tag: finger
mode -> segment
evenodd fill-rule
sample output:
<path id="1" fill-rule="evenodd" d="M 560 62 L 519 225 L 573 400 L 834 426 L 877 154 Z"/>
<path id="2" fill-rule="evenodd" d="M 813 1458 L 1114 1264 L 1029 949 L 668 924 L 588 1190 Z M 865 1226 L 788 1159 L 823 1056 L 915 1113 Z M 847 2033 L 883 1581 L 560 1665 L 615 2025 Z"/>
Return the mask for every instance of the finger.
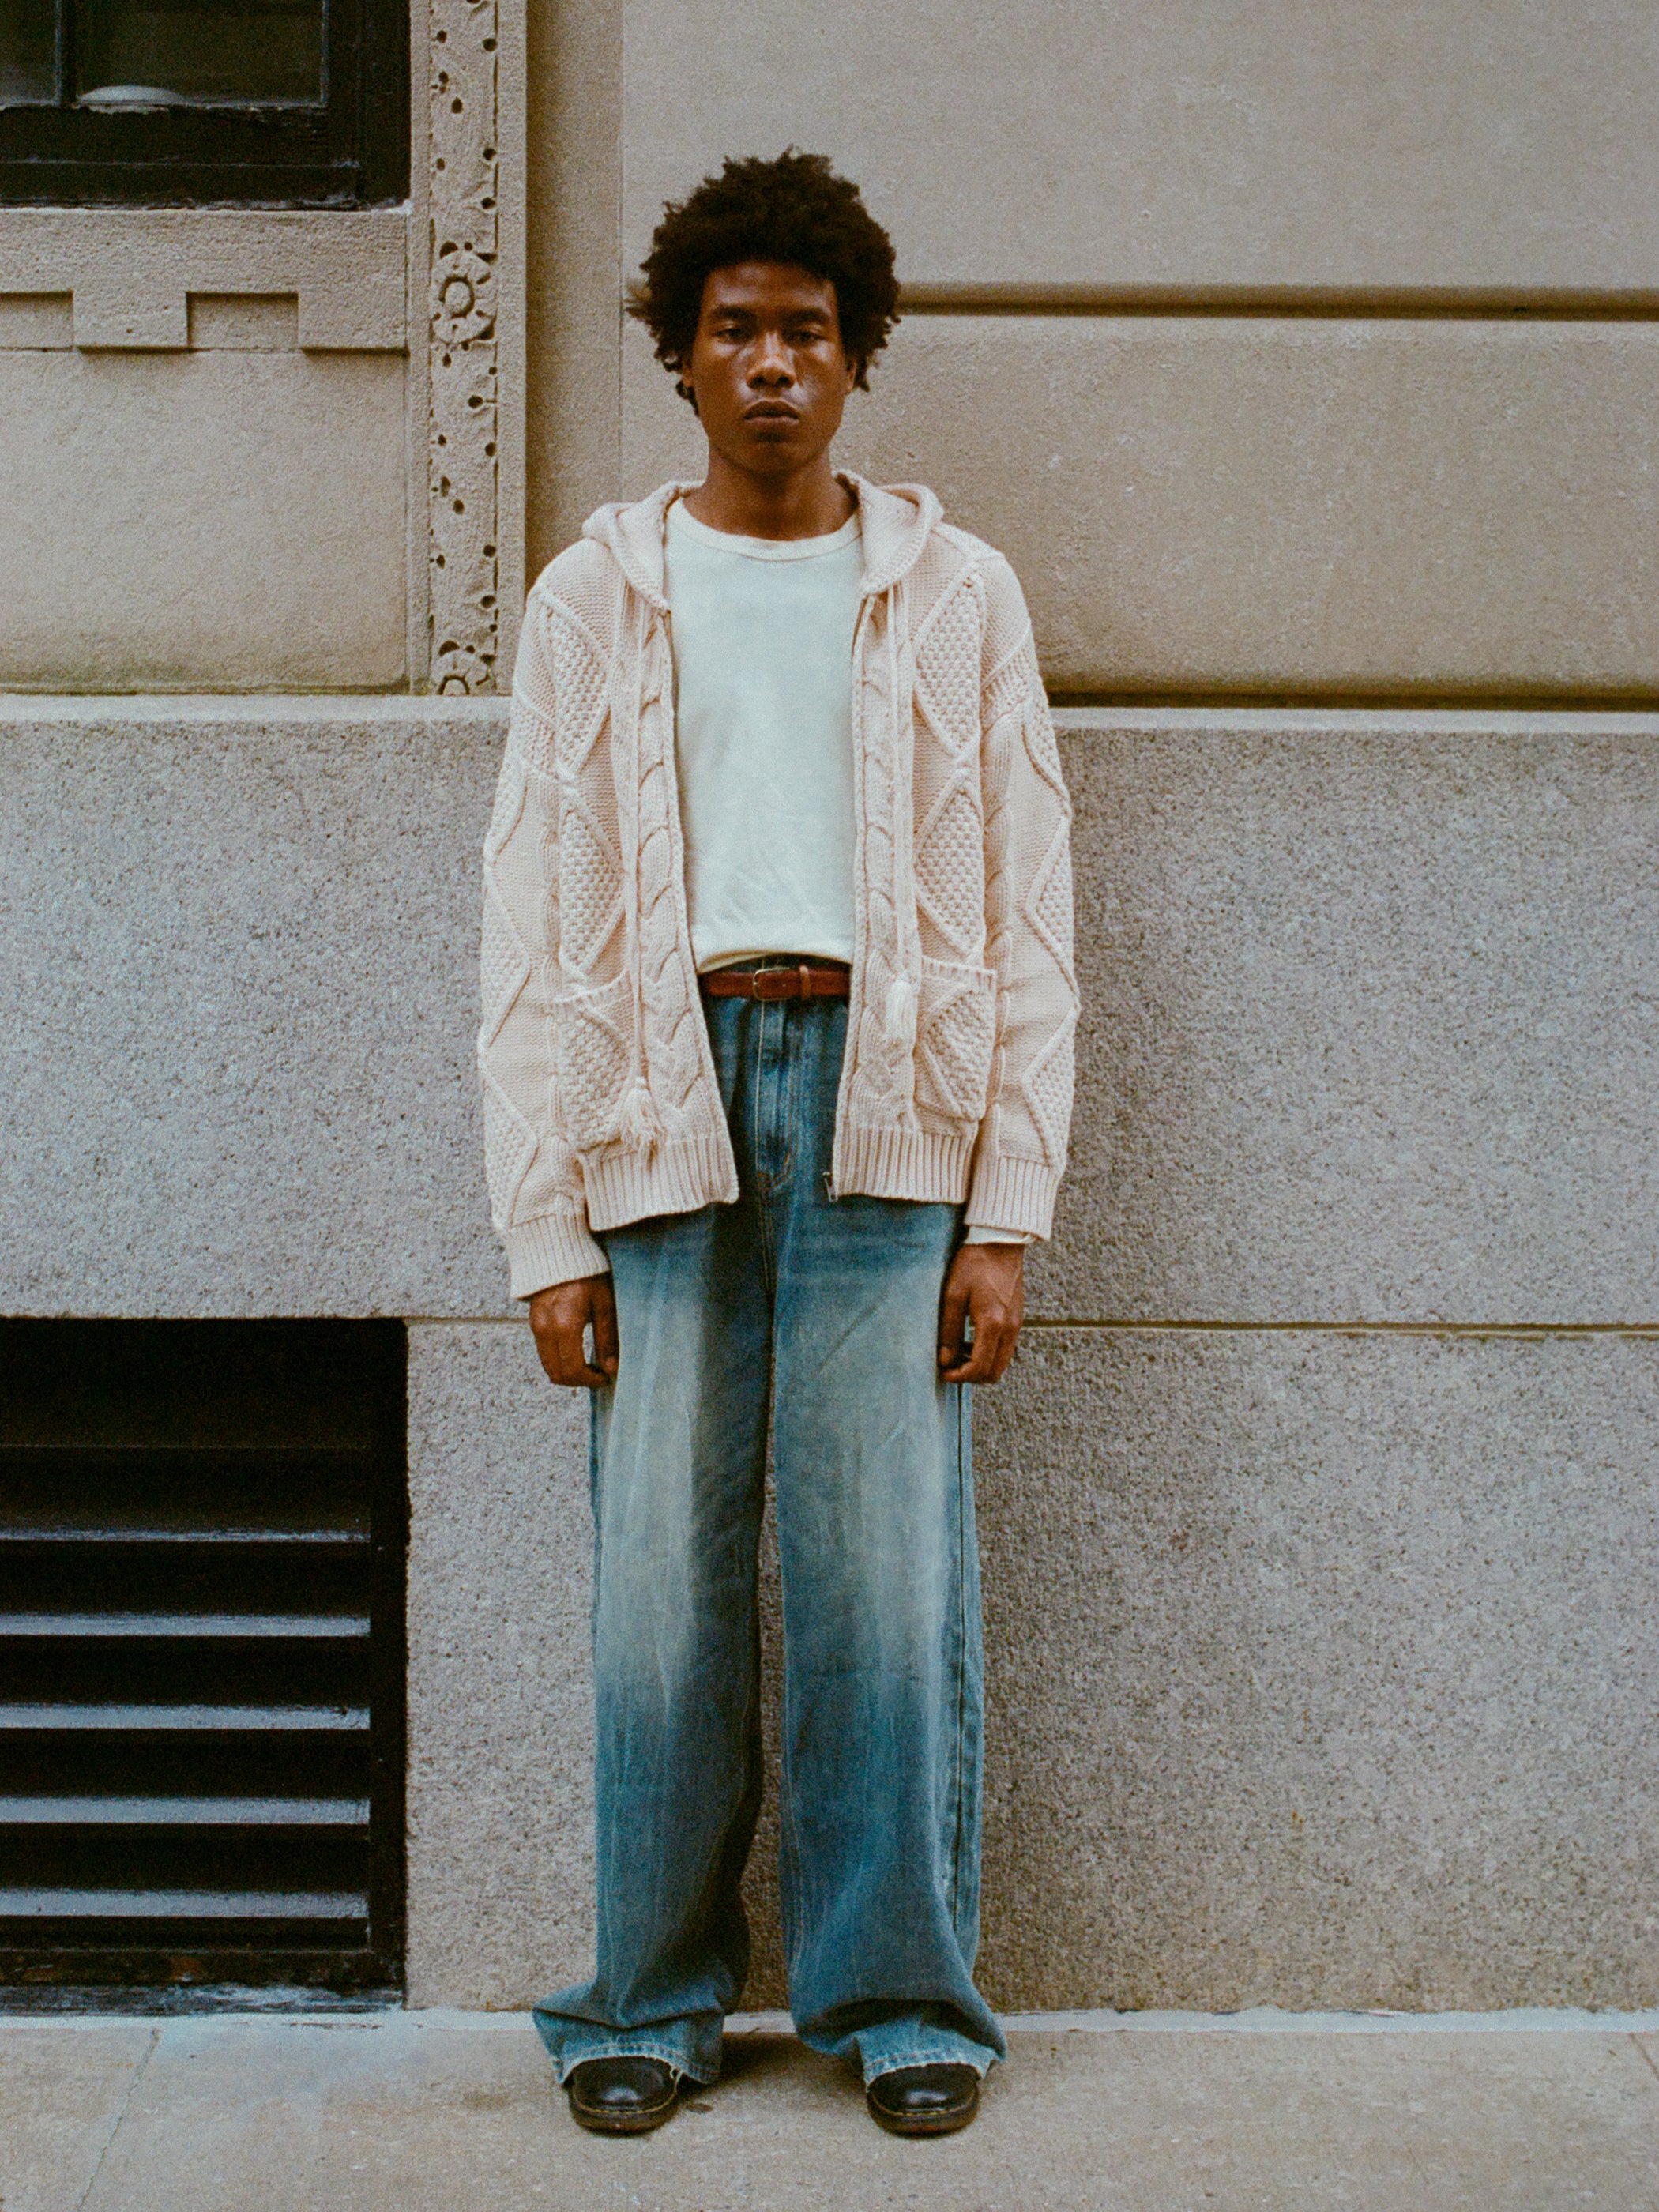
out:
<path id="1" fill-rule="evenodd" d="M 561 1328 L 561 1361 L 564 1379 L 570 1387 L 596 1388 L 604 1386 L 610 1379 L 588 1356 L 586 1340 L 588 1316 L 580 1311 Z"/>
<path id="2" fill-rule="evenodd" d="M 992 1384 L 1000 1379 L 1011 1360 L 1020 1323 L 1020 1315 L 1011 1305 L 999 1299 L 988 1310 L 982 1322 L 975 1316 L 975 1364 L 979 1370 L 969 1379 Z M 982 1359 L 976 1357 L 982 1352 Z"/>
<path id="3" fill-rule="evenodd" d="M 538 1358 L 550 1382 L 558 1385 L 563 1382 L 556 1345 L 550 1331 L 541 1330 L 533 1333 Z"/>
<path id="4" fill-rule="evenodd" d="M 619 1350 L 617 1312 L 614 1294 L 608 1279 L 601 1285 L 596 1285 L 593 1300 L 593 1364 L 603 1370 L 606 1377 L 614 1378 L 617 1371 Z"/>
<path id="5" fill-rule="evenodd" d="M 553 1311 L 532 1322 L 532 1330 L 542 1365 L 550 1382 L 561 1387 L 592 1386 L 607 1379 L 588 1365 L 582 1343 L 584 1322 L 563 1312 Z"/>
<path id="6" fill-rule="evenodd" d="M 942 1299 L 939 1330 L 939 1359 L 942 1367 L 960 1363 L 963 1357 L 963 1333 L 969 1302 L 968 1291 L 960 1284 L 953 1273 L 946 1280 Z"/>
<path id="7" fill-rule="evenodd" d="M 1006 1371 L 1016 1352 L 1020 1330 L 1020 1320 L 1011 1316 L 1000 1333 L 996 1349 L 994 1370 L 987 1379 L 993 1382 L 999 1382 Z"/>
<path id="8" fill-rule="evenodd" d="M 531 1328 L 538 1358 L 549 1380 L 556 1384 L 563 1382 L 562 1356 L 556 1321 L 550 1310 L 532 1307 Z"/>
<path id="9" fill-rule="evenodd" d="M 945 1370 L 945 1379 L 951 1382 L 977 1382 L 991 1380 L 997 1342 L 1002 1322 L 1002 1308 L 991 1304 L 982 1290 L 978 1297 L 969 1299 L 974 1329 L 971 1346 L 958 1341 L 954 1361 Z"/>
<path id="10" fill-rule="evenodd" d="M 965 1358 L 955 1367 L 945 1370 L 946 1381 L 972 1383 L 988 1383 L 995 1379 L 994 1334 L 988 1331 L 982 1335 L 976 1328 L 975 1340 Z"/>

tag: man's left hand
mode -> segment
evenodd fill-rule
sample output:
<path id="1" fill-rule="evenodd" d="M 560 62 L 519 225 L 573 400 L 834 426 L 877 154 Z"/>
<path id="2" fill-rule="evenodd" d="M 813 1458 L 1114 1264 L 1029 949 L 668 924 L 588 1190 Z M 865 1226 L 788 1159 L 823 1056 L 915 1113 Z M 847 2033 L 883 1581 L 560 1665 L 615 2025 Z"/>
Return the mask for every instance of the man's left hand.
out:
<path id="1" fill-rule="evenodd" d="M 965 1243 L 957 1249 L 947 1273 L 941 1303 L 938 1356 L 944 1380 L 951 1382 L 994 1382 L 1002 1376 L 1013 1355 L 1024 1316 L 1024 1245 Z M 966 1342 L 969 1320 L 972 1322 L 972 1343 Z"/>

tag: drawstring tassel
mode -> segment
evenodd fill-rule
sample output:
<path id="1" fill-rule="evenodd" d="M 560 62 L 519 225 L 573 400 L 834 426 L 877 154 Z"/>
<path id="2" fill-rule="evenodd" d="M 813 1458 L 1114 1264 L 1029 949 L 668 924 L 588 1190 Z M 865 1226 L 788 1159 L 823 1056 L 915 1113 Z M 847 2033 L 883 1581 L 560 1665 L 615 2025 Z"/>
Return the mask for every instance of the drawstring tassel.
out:
<path id="1" fill-rule="evenodd" d="M 633 1080 L 618 1115 L 618 1136 L 630 1149 L 650 1156 L 655 1150 L 663 1134 L 661 1123 L 644 1075 L 641 1074 Z"/>
<path id="2" fill-rule="evenodd" d="M 915 989 L 908 975 L 901 973 L 891 985 L 887 997 L 885 1013 L 885 1036 L 889 1044 L 908 1048 L 915 1044 L 917 1028 L 917 1003 Z"/>

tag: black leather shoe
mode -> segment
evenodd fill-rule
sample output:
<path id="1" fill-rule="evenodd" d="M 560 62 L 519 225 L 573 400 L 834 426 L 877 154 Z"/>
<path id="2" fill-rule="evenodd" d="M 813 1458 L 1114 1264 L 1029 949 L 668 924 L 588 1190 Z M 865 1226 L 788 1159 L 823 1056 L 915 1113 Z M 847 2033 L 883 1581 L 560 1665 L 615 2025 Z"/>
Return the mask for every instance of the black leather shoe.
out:
<path id="1" fill-rule="evenodd" d="M 645 2056 L 614 2056 L 582 2062 L 572 2069 L 565 2083 L 573 2115 L 580 2126 L 595 2132 L 625 2134 L 646 2132 L 659 2126 L 671 2116 L 678 2099 L 681 2077 L 663 2061 Z"/>
<path id="2" fill-rule="evenodd" d="M 889 2131 L 905 2136 L 932 2136 L 954 2131 L 966 2126 L 975 2117 L 979 2104 L 980 2078 L 974 2067 L 962 2063 L 934 2063 L 900 2069 L 878 2076 L 866 2087 L 866 2103 L 872 2118 Z"/>

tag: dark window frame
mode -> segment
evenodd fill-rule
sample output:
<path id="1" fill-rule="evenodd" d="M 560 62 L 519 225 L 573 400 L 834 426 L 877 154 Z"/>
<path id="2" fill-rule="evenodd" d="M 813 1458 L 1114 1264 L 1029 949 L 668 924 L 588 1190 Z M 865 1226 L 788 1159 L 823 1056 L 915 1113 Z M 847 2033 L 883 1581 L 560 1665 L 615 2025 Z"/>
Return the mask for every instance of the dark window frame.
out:
<path id="1" fill-rule="evenodd" d="M 0 107 L 0 205 L 168 207 L 191 205 L 349 208 L 398 204 L 408 196 L 410 169 L 409 15 L 407 0 L 325 0 L 324 100 L 301 105 L 197 105 L 146 112 L 103 113 L 73 104 L 73 0 L 58 0 L 58 104 Z"/>

